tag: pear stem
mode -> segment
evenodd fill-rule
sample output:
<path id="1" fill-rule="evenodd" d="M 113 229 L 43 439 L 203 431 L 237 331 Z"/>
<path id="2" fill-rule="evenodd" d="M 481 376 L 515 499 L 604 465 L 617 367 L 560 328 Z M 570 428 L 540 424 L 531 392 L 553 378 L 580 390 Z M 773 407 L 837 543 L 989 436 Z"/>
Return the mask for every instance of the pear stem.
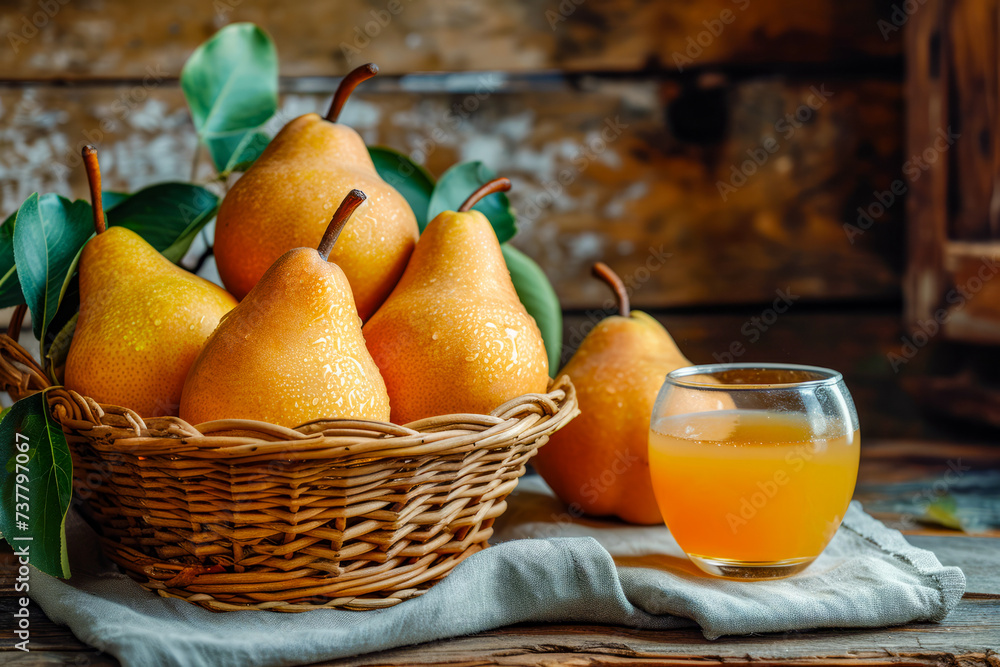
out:
<path id="1" fill-rule="evenodd" d="M 612 288 L 616 295 L 619 315 L 623 317 L 630 317 L 630 304 L 627 289 L 620 277 L 607 265 L 602 262 L 596 262 L 592 268 L 592 274 L 606 283 Z"/>
<path id="2" fill-rule="evenodd" d="M 106 226 L 103 208 L 101 186 L 101 176 L 97 153 L 97 149 L 91 145 L 87 145 L 81 150 L 89 185 L 95 231 L 100 234 L 106 231 Z"/>
<path id="3" fill-rule="evenodd" d="M 463 203 L 459 208 L 457 212 L 468 212 L 484 197 L 497 192 L 505 192 L 511 190 L 511 181 L 505 177 L 499 177 L 486 183 L 472 193 Z"/>
<path id="4" fill-rule="evenodd" d="M 339 84 L 325 118 L 331 122 L 337 122 L 341 111 L 347 100 L 357 86 L 362 82 L 375 76 L 379 71 L 378 66 L 373 63 L 368 63 L 353 70 L 345 76 Z"/>
<path id="5" fill-rule="evenodd" d="M 366 200 L 366 196 L 360 189 L 353 189 L 346 196 L 334 214 L 317 249 L 319 254 L 323 260 L 327 260 L 339 236 L 355 209 Z"/>

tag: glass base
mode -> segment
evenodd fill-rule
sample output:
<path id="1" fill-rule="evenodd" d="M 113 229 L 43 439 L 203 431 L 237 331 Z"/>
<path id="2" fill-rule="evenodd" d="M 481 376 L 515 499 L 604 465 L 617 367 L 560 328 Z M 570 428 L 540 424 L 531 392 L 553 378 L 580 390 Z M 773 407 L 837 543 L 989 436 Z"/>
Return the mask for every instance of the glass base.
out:
<path id="1" fill-rule="evenodd" d="M 806 557 L 775 561 L 754 562 L 703 557 L 689 554 L 690 560 L 701 570 L 714 576 L 734 580 L 764 580 L 779 579 L 791 576 L 804 570 L 814 561 L 816 557 Z"/>

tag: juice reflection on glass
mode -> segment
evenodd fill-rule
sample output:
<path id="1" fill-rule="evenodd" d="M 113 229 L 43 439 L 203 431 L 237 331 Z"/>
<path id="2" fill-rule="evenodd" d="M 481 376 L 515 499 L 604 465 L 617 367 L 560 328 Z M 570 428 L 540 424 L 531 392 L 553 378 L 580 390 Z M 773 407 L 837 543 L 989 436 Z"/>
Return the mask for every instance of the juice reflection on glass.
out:
<path id="1" fill-rule="evenodd" d="M 706 366 L 666 382 L 654 410 L 649 439 L 649 463 L 655 494 L 664 520 L 681 548 L 701 569 L 717 575 L 741 578 L 775 578 L 802 570 L 820 554 L 838 529 L 853 493 L 858 468 L 860 437 L 853 405 L 838 373 L 807 367 L 732 365 Z"/>

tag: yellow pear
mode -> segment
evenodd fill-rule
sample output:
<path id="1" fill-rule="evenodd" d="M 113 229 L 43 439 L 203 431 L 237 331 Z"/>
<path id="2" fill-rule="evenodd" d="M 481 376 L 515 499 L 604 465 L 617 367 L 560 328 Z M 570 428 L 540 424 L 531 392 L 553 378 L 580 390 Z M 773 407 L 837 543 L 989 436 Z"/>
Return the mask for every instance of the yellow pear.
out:
<path id="1" fill-rule="evenodd" d="M 507 401 L 524 393 L 546 392 L 548 381 L 547 355 L 537 325 L 519 301 L 494 231 L 483 213 L 469 210 L 484 195 L 511 187 L 508 179 L 496 179 L 472 194 L 457 212 L 444 211 L 426 226 L 403 276 L 389 298 L 364 327 L 368 347 L 385 380 L 391 402 L 393 423 L 404 424 L 426 417 L 459 413 L 485 414 Z"/>
<path id="2" fill-rule="evenodd" d="M 224 286 L 241 300 L 279 257 L 292 248 L 317 246 L 336 207 L 355 186 L 368 194 L 368 201 L 360 208 L 329 258 L 341 268 L 350 282 L 360 316 L 366 321 L 387 297 L 402 274 L 419 234 L 416 219 L 405 198 L 379 176 L 362 138 L 352 128 L 335 122 L 342 106 L 357 84 L 378 72 L 374 65 L 367 65 L 349 74 L 339 86 L 326 119 L 312 112 L 290 121 L 274 138 L 253 165 L 231 188 L 218 211 L 214 245 L 215 258 Z"/>
<path id="3" fill-rule="evenodd" d="M 98 402 L 130 408 L 143 417 L 176 415 L 187 371 L 222 316 L 237 305 L 235 299 L 220 287 L 190 273 L 166 259 L 136 233 L 119 225 L 105 229 L 96 149 L 89 146 L 83 150 L 90 182 L 96 234 L 84 247 L 79 264 L 80 310 L 65 369 L 65 386 Z"/>
<path id="4" fill-rule="evenodd" d="M 680 351 L 665 328 L 651 316 L 639 311 L 630 311 L 627 292 L 620 278 L 606 265 L 599 263 L 594 266 L 594 274 L 609 283 L 617 294 L 619 315 L 606 317 L 588 333 L 576 352 L 560 373 L 570 376 L 576 390 L 580 415 L 551 437 L 531 463 L 560 498 L 592 515 L 615 515 L 634 524 L 654 524 L 662 522 L 651 484 L 647 450 L 649 429 L 654 402 L 668 372 L 691 364 Z"/>
<path id="5" fill-rule="evenodd" d="M 180 417 L 193 424 L 222 419 L 249 419 L 291 427 L 319 419 L 356 419 L 389 421 L 389 398 L 381 376 L 365 345 L 361 324 L 348 279 L 338 265 L 328 261 L 328 256 L 350 215 L 366 198 L 360 190 L 352 190 L 338 209 L 317 249 L 299 248 L 286 251 L 269 269 L 240 304 L 223 319 L 192 366 L 182 395 Z"/>

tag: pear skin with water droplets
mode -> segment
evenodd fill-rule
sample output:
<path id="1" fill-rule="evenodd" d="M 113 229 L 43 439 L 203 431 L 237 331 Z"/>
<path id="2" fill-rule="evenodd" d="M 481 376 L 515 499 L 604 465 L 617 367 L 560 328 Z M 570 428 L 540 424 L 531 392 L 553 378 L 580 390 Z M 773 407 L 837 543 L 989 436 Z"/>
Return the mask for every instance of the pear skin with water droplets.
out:
<path id="1" fill-rule="evenodd" d="M 317 419 L 350 419 L 388 421 L 390 415 L 389 398 L 380 373 L 366 347 L 359 316 L 349 281 L 343 270 L 312 248 L 296 248 L 285 253 L 273 264 L 238 306 L 223 319 L 192 366 L 181 398 L 180 417 L 193 425 L 220 419 L 250 419 L 292 428 Z"/>
<path id="2" fill-rule="evenodd" d="M 347 192 L 357 184 L 370 196 L 357 218 L 345 232 L 330 257 L 348 275 L 361 316 L 367 320 L 389 294 L 403 272 L 419 234 L 415 216 L 404 198 L 378 175 L 361 137 L 352 128 L 326 122 L 314 113 L 292 120 L 274 139 L 253 166 L 233 185 L 221 205 L 216 225 L 214 249 L 218 269 L 224 284 L 238 299 L 247 294 L 274 261 L 291 248 L 316 246 L 334 209 Z"/>
<path id="3" fill-rule="evenodd" d="M 463 212 L 444 211 L 428 224 L 396 289 L 364 328 L 365 338 L 385 381 L 392 404 L 392 422 L 402 425 L 425 417 L 462 413 L 486 414 L 512 398 L 528 393 L 545 393 L 549 382 L 547 355 L 538 327 L 519 300 L 512 283 L 496 236 L 486 217 L 477 211 Z"/>
<path id="4" fill-rule="evenodd" d="M 207 339 L 223 316 L 236 306 L 236 300 L 223 289 L 173 264 L 135 233 L 125 227 L 109 228 L 91 239 L 82 252 L 80 262 L 80 314 L 68 355 L 65 371 L 65 386 L 100 403 L 130 408 L 144 418 L 177 414 L 182 389 L 189 369 Z"/>
<path id="5" fill-rule="evenodd" d="M 405 198 L 379 175 L 362 137 L 350 127 L 310 112 L 291 121 L 276 135 L 256 161 L 229 190 L 219 209 L 215 230 L 214 253 L 219 273 L 226 288 L 241 300 L 284 252 L 297 247 L 316 247 L 336 207 L 352 187 L 362 189 L 368 197 L 328 258 L 342 268 L 350 282 L 360 316 L 366 321 L 390 293 L 403 272 L 419 235 L 416 218 Z M 339 106 L 357 83 L 372 74 L 357 77 L 352 72 L 338 90 L 330 114 L 339 114 Z"/>
<path id="6" fill-rule="evenodd" d="M 648 458 L 648 438 L 654 403 L 667 373 L 690 365 L 668 332 L 656 319 L 640 311 L 628 311 L 627 293 L 619 278 L 614 275 L 623 315 L 609 316 L 597 323 L 580 344 L 573 356 L 559 373 L 569 376 L 575 386 L 580 414 L 552 436 L 532 461 L 533 466 L 563 501 L 593 516 L 614 515 L 633 524 L 660 524 L 662 520 L 652 487 Z M 690 405 L 693 412 L 722 406 Z M 730 399 L 726 396 L 720 399 L 731 405 Z"/>

